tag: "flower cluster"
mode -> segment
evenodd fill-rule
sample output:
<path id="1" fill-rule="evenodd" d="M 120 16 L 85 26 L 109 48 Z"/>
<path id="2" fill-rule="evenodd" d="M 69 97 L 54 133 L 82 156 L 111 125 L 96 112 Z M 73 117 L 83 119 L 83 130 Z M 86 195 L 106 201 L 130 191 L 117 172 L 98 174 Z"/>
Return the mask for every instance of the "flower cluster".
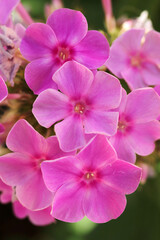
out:
<path id="1" fill-rule="evenodd" d="M 0 138 L 1 142 L 0 153 L 0 203 L 12 202 L 14 214 L 20 219 L 28 217 L 33 224 L 44 225 L 51 223 L 56 219 L 68 222 L 75 222 L 80 220 L 85 216 L 92 221 L 98 223 L 103 223 L 120 216 L 126 207 L 126 195 L 133 193 L 138 187 L 141 177 L 141 168 L 135 165 L 136 161 L 136 154 L 143 156 L 151 154 L 155 148 L 155 141 L 160 139 L 160 98 L 158 90 L 160 83 L 160 34 L 152 29 L 146 35 L 143 29 L 131 29 L 118 37 L 113 43 L 110 50 L 108 41 L 104 35 L 98 31 L 88 29 L 87 21 L 83 14 L 79 11 L 63 8 L 63 4 L 47 6 L 47 13 L 53 10 L 46 23 L 34 23 L 24 8 L 20 1 L 0 0 L 0 29 L 0 107 L 2 111 L 0 118 Z M 21 16 L 21 23 L 15 23 L 10 15 L 13 10 Z M 128 94 L 122 86 L 118 78 L 124 78 L 131 90 Z M 107 18 L 110 25 L 114 18 L 111 13 Z M 107 66 L 107 71 L 102 71 L 102 66 Z M 155 89 L 151 85 L 156 85 Z M 111 72 L 118 77 L 113 76 Z"/>

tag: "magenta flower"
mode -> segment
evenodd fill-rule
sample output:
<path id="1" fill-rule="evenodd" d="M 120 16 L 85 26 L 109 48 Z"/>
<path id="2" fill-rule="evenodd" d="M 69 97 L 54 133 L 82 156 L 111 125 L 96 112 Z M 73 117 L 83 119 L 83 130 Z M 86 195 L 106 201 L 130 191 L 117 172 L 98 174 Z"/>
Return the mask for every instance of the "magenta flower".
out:
<path id="1" fill-rule="evenodd" d="M 108 57 L 109 53 L 109 45 L 106 39 L 100 32 L 96 31 L 88 31 L 88 27 L 86 19 L 82 13 L 78 11 L 67 9 L 62 8 L 55 11 L 53 13 L 48 19 L 47 24 L 40 23 L 36 23 L 29 26 L 22 41 L 20 49 L 22 54 L 27 60 L 31 61 L 26 68 L 25 73 L 25 79 L 29 87 L 37 94 L 48 88 L 56 88 L 55 82 L 53 82 L 52 77 L 56 70 L 62 66 L 65 62 L 70 60 L 74 60 L 86 66 L 91 69 L 96 69 L 104 64 Z"/>
<path id="2" fill-rule="evenodd" d="M 155 146 L 154 142 L 158 139 L 160 139 L 160 123 L 156 120 L 160 112 L 160 98 L 155 91 L 151 88 L 146 88 L 142 89 L 135 90 L 128 94 L 128 97 L 124 89 L 123 91 L 121 103 L 119 109 L 119 114 L 120 114 L 119 118 L 118 129 L 117 133 L 113 136 L 109 138 L 110 141 L 117 152 L 119 158 L 123 159 L 130 162 L 134 163 L 136 159 L 135 153 L 139 154 L 139 155 L 143 156 L 151 154 L 154 150 Z"/>
<path id="3" fill-rule="evenodd" d="M 160 70 L 159 66 L 160 62 L 160 34 L 155 31 L 151 31 L 144 35 L 144 30 L 140 29 L 131 29 L 123 34 L 118 38 L 114 42 L 111 47 L 110 56 L 106 63 L 106 65 L 117 77 L 125 79 L 131 89 L 134 89 L 144 87 L 151 85 L 156 85 L 160 84 Z"/>
<path id="4" fill-rule="evenodd" d="M 42 172 L 47 188 L 55 194 L 53 202 L 53 207 L 51 213 L 53 217 L 63 221 L 72 222 L 76 222 L 82 219 L 86 215 L 92 222 L 103 223 L 120 216 L 124 210 L 126 205 L 126 201 L 125 194 L 130 194 L 134 192 L 138 186 L 140 180 L 141 172 L 140 168 L 136 167 L 136 166 L 121 160 L 118 160 L 115 150 L 111 146 L 105 137 L 101 135 L 97 135 L 93 140 L 74 157 L 70 156 L 58 159 L 55 161 L 47 161 L 42 163 Z"/>
<path id="5" fill-rule="evenodd" d="M 37 132 L 24 120 L 19 120 L 13 127 L 10 132 L 7 138 L 6 142 L 8 147 L 13 153 L 7 154 L 0 157 L 0 176 L 3 182 L 12 187 L 16 187 L 16 196 L 22 205 L 31 210 L 38 210 L 46 208 L 51 205 L 53 199 L 53 195 L 46 187 L 43 180 L 41 172 L 41 163 L 46 160 L 53 159 L 64 156 L 66 156 L 66 153 L 62 152 L 59 147 L 57 139 L 55 136 L 46 139 Z"/>
<path id="6" fill-rule="evenodd" d="M 74 61 L 66 62 L 54 75 L 53 78 L 61 92 L 51 89 L 46 90 L 39 95 L 33 105 L 33 114 L 41 125 L 48 128 L 57 121 L 63 120 L 63 121 L 55 125 L 55 131 L 62 150 L 69 151 L 82 147 L 86 144 L 85 138 L 85 134 L 104 134 L 108 136 L 114 135 L 117 131 L 118 113 L 110 110 L 119 106 L 121 97 L 121 86 L 118 79 L 104 72 L 99 72 L 94 76 L 92 72 L 84 66 Z"/>

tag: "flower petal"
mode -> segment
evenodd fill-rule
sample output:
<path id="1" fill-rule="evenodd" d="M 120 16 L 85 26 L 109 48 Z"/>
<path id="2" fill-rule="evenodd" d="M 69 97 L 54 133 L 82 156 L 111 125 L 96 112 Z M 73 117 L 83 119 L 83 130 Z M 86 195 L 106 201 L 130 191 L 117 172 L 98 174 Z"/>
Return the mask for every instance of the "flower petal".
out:
<path id="1" fill-rule="evenodd" d="M 67 157 L 59 158 L 58 160 L 48 161 L 44 161 L 41 165 L 42 173 L 45 184 L 50 191 L 52 192 L 56 192 L 63 184 L 72 182 L 76 182 L 80 178 L 82 174 L 80 169 L 79 168 L 79 164 L 77 159 L 75 158 L 77 157 L 69 156 Z"/>
<path id="2" fill-rule="evenodd" d="M 26 29 L 25 34 L 22 40 L 20 48 L 22 54 L 26 59 L 30 61 L 35 60 L 39 58 L 45 57 L 53 55 L 54 51 L 54 48 L 56 48 L 58 43 L 56 36 L 51 27 L 43 23 L 33 23 Z"/>
<path id="3" fill-rule="evenodd" d="M 149 85 L 155 85 L 160 84 L 160 69 L 157 64 L 157 66 L 154 64 L 149 62 L 144 64 L 142 69 L 141 72 L 142 75 L 146 84 Z"/>
<path id="4" fill-rule="evenodd" d="M 83 184 L 73 183 L 69 183 L 71 184 L 65 184 L 60 187 L 56 193 L 53 202 L 53 206 L 52 211 L 51 213 L 53 217 L 59 220 L 67 222 L 75 222 L 79 221 L 83 218 L 85 214 L 84 213 L 82 204 L 84 199 L 85 191 Z"/>
<path id="5" fill-rule="evenodd" d="M 101 170 L 100 173 L 101 178 L 105 181 L 106 185 L 108 185 L 112 188 L 119 192 L 126 194 L 130 194 L 134 192 L 137 188 L 139 184 L 141 176 L 141 169 L 138 167 L 134 165 L 127 162 L 120 160 L 118 160 L 112 163 L 113 164 L 108 165 Z"/>
<path id="6" fill-rule="evenodd" d="M 69 9 L 62 8 L 62 9 L 55 10 L 50 16 L 48 19 L 47 24 L 52 28 L 55 33 L 60 44 L 64 44 L 66 45 L 73 46 L 79 42 L 84 38 L 87 33 L 88 29 L 88 25 L 86 19 L 82 13 L 81 12 Z"/>
<path id="7" fill-rule="evenodd" d="M 45 90 L 49 88 L 57 89 L 57 86 L 54 81 L 53 83 L 52 77 L 54 73 L 60 66 L 60 65 L 56 60 L 49 58 L 42 58 L 35 60 L 28 64 L 25 70 L 25 79 L 28 85 L 35 94 L 38 94 Z"/>
<path id="8" fill-rule="evenodd" d="M 31 210 L 40 210 L 50 206 L 53 200 L 53 195 L 46 187 L 43 180 L 41 171 L 40 169 L 36 171 L 35 170 L 34 174 L 30 175 L 30 178 L 24 183 L 26 184 L 17 185 L 16 190 L 16 195 L 21 204 L 25 207 Z"/>
<path id="9" fill-rule="evenodd" d="M 21 204 L 17 199 L 15 202 L 14 200 L 12 207 L 13 205 L 13 211 L 16 217 L 20 219 L 26 218 L 28 213 L 28 210 L 23 206 Z"/>
<path id="10" fill-rule="evenodd" d="M 135 163 L 136 159 L 136 155 L 135 155 L 134 151 L 128 142 L 127 136 L 126 136 L 122 134 L 118 133 L 113 136 L 109 138 L 110 143 L 112 144 L 115 149 L 117 153 L 118 157 L 119 158 L 128 162 Z"/>
<path id="11" fill-rule="evenodd" d="M 62 92 L 72 99 L 78 99 L 78 100 L 87 93 L 93 81 L 94 76 L 92 72 L 89 69 L 82 65 L 74 61 L 67 61 L 53 76 L 53 80 L 57 83 L 58 87 L 61 91 Z"/>
<path id="12" fill-rule="evenodd" d="M 148 85 L 146 84 L 142 74 L 141 73 L 140 69 L 135 67 L 131 67 L 129 66 L 121 72 L 122 77 L 124 78 L 131 90 L 145 87 Z"/>
<path id="13" fill-rule="evenodd" d="M 4 25 L 6 24 L 10 14 L 11 14 L 12 11 L 20 1 L 21 0 L 0 0 L 0 7 L 1 5 L 0 10 L 0 25 Z"/>
<path id="14" fill-rule="evenodd" d="M 90 188 L 86 189 L 88 190 L 83 203 L 83 206 L 85 214 L 91 221 L 98 223 L 104 223 L 117 218 L 121 215 L 125 208 L 126 204 L 126 200 L 125 195 L 121 193 L 116 191 L 102 182 L 98 182 L 97 184 L 93 184 Z"/>
<path id="15" fill-rule="evenodd" d="M 73 48 L 74 52 L 73 59 L 91 69 L 95 69 L 101 67 L 105 62 L 109 56 L 109 45 L 107 40 L 100 32 L 96 31 L 88 31 L 87 35 L 83 38 L 81 42 Z"/>
<path id="16" fill-rule="evenodd" d="M 50 224 L 54 222 L 55 221 L 53 217 L 52 217 L 50 213 L 51 211 L 51 207 L 47 207 L 49 208 L 46 208 L 42 210 L 36 211 L 32 211 L 28 210 L 28 215 L 29 219 L 31 222 L 33 224 L 37 226 L 42 226 Z"/>
<path id="17" fill-rule="evenodd" d="M 85 169 L 94 170 L 106 164 L 109 164 L 117 159 L 117 155 L 115 151 L 105 136 L 101 135 L 97 135 L 78 153 L 77 158 L 80 160 L 79 163 L 82 164 L 82 169 L 85 168 Z"/>
<path id="18" fill-rule="evenodd" d="M 94 108 L 105 109 L 112 109 L 118 107 L 120 103 L 121 97 L 121 86 L 119 80 L 113 76 L 107 73 L 100 71 L 95 75 L 95 78 L 88 93 L 87 100 Z"/>
<path id="19" fill-rule="evenodd" d="M 61 122 L 55 125 L 55 130 L 59 143 L 60 147 L 62 150 L 67 152 L 75 150 L 84 146 L 86 142 L 85 139 L 83 126 L 81 118 L 77 115 L 71 115 Z"/>
<path id="20" fill-rule="evenodd" d="M 4 100 L 7 96 L 8 94 L 8 90 L 6 85 L 3 79 L 0 77 L 0 102 Z"/>
<path id="21" fill-rule="evenodd" d="M 109 112 L 92 110 L 87 112 L 84 120 L 85 132 L 86 133 L 92 133 L 103 134 L 109 136 L 113 135 L 115 134 L 117 130 L 118 120 L 119 115 L 118 112 Z"/>
<path id="22" fill-rule="evenodd" d="M 151 154 L 154 150 L 155 149 L 155 145 L 154 142 L 158 139 L 160 139 L 160 125 L 159 121 L 155 120 L 147 123 L 138 124 L 134 125 L 132 130 L 128 136 L 128 141 L 131 146 L 137 154 L 144 156 Z"/>
<path id="23" fill-rule="evenodd" d="M 143 89 L 138 89 L 134 91 L 131 92 L 127 97 L 127 102 L 126 104 L 125 115 L 127 115 L 131 120 L 135 120 L 133 121 L 139 123 L 147 122 L 151 121 L 155 119 L 159 116 L 160 110 L 160 98 L 153 88 L 145 88 Z"/>
<path id="24" fill-rule="evenodd" d="M 59 148 L 59 143 L 56 136 L 52 136 L 46 139 L 46 140 L 48 147 L 47 145 L 46 158 L 47 160 L 51 160 L 56 159 L 62 157 L 73 155 L 75 155 L 76 152 L 75 151 L 71 152 L 66 152 L 62 151 L 60 147 Z"/>
<path id="25" fill-rule="evenodd" d="M 8 135 L 7 140 L 7 145 L 10 150 L 15 152 L 19 152 L 25 154 L 29 156 L 39 157 L 46 149 L 46 142 L 44 137 L 43 137 L 36 131 L 34 129 L 26 120 L 20 119 L 22 120 L 17 121 L 17 122 L 13 127 Z"/>
<path id="26" fill-rule="evenodd" d="M 160 36 L 159 32 L 157 32 L 153 30 L 152 30 L 148 32 L 145 37 L 145 41 L 143 45 L 142 46 L 142 50 L 144 54 L 145 55 L 146 55 L 148 59 L 149 59 L 156 64 L 159 64 L 160 62 L 160 53 L 159 55 L 160 49 Z"/>
<path id="27" fill-rule="evenodd" d="M 70 114 L 71 108 L 71 104 L 70 104 L 68 99 L 65 95 L 61 93 L 56 90 L 50 89 L 44 91 L 38 96 L 33 105 L 33 109 L 32 111 L 37 120 L 38 120 L 39 124 L 47 128 L 49 127 L 56 122 L 61 120 L 65 118 Z"/>
<path id="28" fill-rule="evenodd" d="M 18 184 L 24 184 L 32 173 L 34 171 L 32 162 L 31 158 L 23 155 L 19 153 L 10 153 L 0 157 L 0 176 L 3 182 L 8 185 L 13 187 L 17 185 Z"/>

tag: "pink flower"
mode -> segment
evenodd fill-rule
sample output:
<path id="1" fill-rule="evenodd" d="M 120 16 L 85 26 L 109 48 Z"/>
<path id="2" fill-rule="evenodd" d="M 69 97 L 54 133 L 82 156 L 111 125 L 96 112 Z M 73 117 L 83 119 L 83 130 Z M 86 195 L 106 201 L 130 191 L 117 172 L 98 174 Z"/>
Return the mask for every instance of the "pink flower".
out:
<path id="1" fill-rule="evenodd" d="M 123 34 L 113 42 L 110 53 L 110 56 L 106 63 L 106 65 L 117 77 L 125 79 L 131 89 L 139 88 L 151 85 L 156 85 L 160 84 L 160 67 L 159 69 L 160 63 L 160 34 L 155 31 L 151 31 L 144 35 L 144 30 L 140 29 L 133 29 L 128 31 Z"/>
<path id="2" fill-rule="evenodd" d="M 8 90 L 6 85 L 4 81 L 0 75 L 0 102 L 1 102 L 6 98 L 8 94 Z"/>
<path id="3" fill-rule="evenodd" d="M 51 206 L 48 207 L 44 209 L 37 211 L 32 211 L 26 208 L 17 200 L 16 199 L 13 203 L 13 211 L 16 217 L 20 219 L 24 219 L 24 218 L 28 217 L 31 223 L 38 226 L 42 226 L 50 224 L 56 221 L 55 220 L 51 215 L 50 213 L 51 211 Z"/>
<path id="4" fill-rule="evenodd" d="M 16 196 L 22 205 L 31 210 L 40 210 L 46 208 L 51 205 L 53 199 L 53 195 L 46 187 L 43 180 L 41 172 L 41 163 L 46 160 L 54 159 L 59 157 L 66 156 L 66 153 L 62 152 L 59 147 L 57 139 L 55 136 L 46 139 L 37 132 L 24 120 L 19 120 L 13 127 L 10 132 L 7 138 L 6 142 L 8 147 L 13 153 L 6 154 L 0 157 L 0 176 L 3 182 L 12 187 L 16 187 Z"/>
<path id="5" fill-rule="evenodd" d="M 0 178 L 0 193 L 1 191 L 0 198 L 0 203 L 6 204 L 7 203 L 12 202 L 13 211 L 16 217 L 20 219 L 22 219 L 28 217 L 31 222 L 36 225 L 40 226 L 49 224 L 55 221 L 53 217 L 50 214 L 51 210 L 51 206 L 48 207 L 44 209 L 37 211 L 32 211 L 28 209 L 21 205 L 21 204 L 16 198 L 14 189 L 10 186 L 6 185 Z"/>
<path id="6" fill-rule="evenodd" d="M 118 157 L 127 161 L 134 163 L 136 159 L 135 153 L 139 154 L 139 155 L 143 156 L 151 154 L 154 150 L 155 146 L 154 141 L 160 138 L 160 123 L 156 119 L 160 112 L 160 98 L 152 88 L 143 88 L 145 89 L 140 89 L 132 91 L 127 97 L 127 95 L 124 89 L 123 91 L 121 103 L 119 108 L 119 112 L 120 116 L 119 117 L 118 130 L 116 134 L 109 139 L 116 151 L 117 151 Z"/>
<path id="7" fill-rule="evenodd" d="M 40 23 L 36 23 L 29 26 L 22 41 L 20 49 L 22 54 L 27 60 L 31 61 L 26 68 L 25 73 L 25 79 L 29 87 L 37 94 L 48 88 L 56 88 L 55 82 L 53 82 L 52 77 L 56 70 L 62 66 L 65 62 L 70 60 L 74 60 L 86 66 L 91 69 L 96 69 L 104 64 L 108 57 L 109 53 L 109 45 L 106 39 L 100 32 L 96 31 L 88 31 L 88 27 L 86 19 L 82 13 L 78 11 L 67 9 L 62 8 L 55 11 L 53 13 L 48 19 L 47 24 Z"/>
<path id="8" fill-rule="evenodd" d="M 7 185 L 0 179 L 0 203 L 6 204 L 7 203 L 11 202 L 12 198 L 12 187 L 11 187 Z"/>
<path id="9" fill-rule="evenodd" d="M 97 135 L 93 140 L 74 157 L 71 156 L 60 158 L 55 161 L 47 161 L 42 163 L 42 172 L 47 188 L 55 194 L 53 202 L 53 207 L 51 212 L 52 216 L 60 220 L 71 222 L 76 222 L 82 219 L 86 215 L 92 222 L 103 223 L 120 216 L 124 210 L 126 205 L 126 201 L 125 194 L 130 194 L 134 192 L 138 186 L 140 180 L 141 172 L 140 168 L 136 167 L 136 166 L 121 160 L 118 160 L 116 153 L 105 137 L 101 135 Z"/>
<path id="10" fill-rule="evenodd" d="M 8 21 L 9 23 L 11 13 L 13 9 L 17 6 L 20 1 L 21 0 L 0 0 L 0 25 L 7 25 Z"/>
<path id="11" fill-rule="evenodd" d="M 55 131 L 61 148 L 65 151 L 71 151 L 71 150 L 83 147 L 86 143 L 85 138 L 85 134 L 104 134 L 108 136 L 114 135 L 117 131 L 118 113 L 110 110 L 119 106 L 121 97 L 121 86 L 118 80 L 111 75 L 104 72 L 99 72 L 94 76 L 92 72 L 84 66 L 74 61 L 66 62 L 54 75 L 53 78 L 61 92 L 51 89 L 46 90 L 39 95 L 33 105 L 33 114 L 41 125 L 48 128 L 57 121 L 63 120 L 63 121 L 55 125 Z"/>

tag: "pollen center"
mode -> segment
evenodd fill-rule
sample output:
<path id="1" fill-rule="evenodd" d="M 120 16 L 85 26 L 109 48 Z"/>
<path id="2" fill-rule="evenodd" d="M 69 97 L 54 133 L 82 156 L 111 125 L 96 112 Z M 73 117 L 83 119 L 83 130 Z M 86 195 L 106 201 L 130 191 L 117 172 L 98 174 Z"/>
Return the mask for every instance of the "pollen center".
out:
<path id="1" fill-rule="evenodd" d="M 83 114 L 85 111 L 85 105 L 81 103 L 77 103 L 74 108 L 74 111 L 79 114 Z"/>
<path id="2" fill-rule="evenodd" d="M 118 130 L 122 132 L 124 132 L 125 131 L 127 126 L 125 122 L 123 121 L 119 121 L 118 126 Z"/>
<path id="3" fill-rule="evenodd" d="M 141 59 L 139 56 L 135 56 L 131 58 L 131 65 L 135 67 L 140 67 L 141 65 L 142 60 Z"/>
<path id="4" fill-rule="evenodd" d="M 65 61 L 69 58 L 70 53 L 68 49 L 64 48 L 60 48 L 58 52 L 58 57 L 59 55 L 60 60 Z"/>
<path id="5" fill-rule="evenodd" d="M 92 172 L 87 172 L 84 176 L 85 179 L 88 180 L 93 180 L 95 178 L 95 174 Z"/>

